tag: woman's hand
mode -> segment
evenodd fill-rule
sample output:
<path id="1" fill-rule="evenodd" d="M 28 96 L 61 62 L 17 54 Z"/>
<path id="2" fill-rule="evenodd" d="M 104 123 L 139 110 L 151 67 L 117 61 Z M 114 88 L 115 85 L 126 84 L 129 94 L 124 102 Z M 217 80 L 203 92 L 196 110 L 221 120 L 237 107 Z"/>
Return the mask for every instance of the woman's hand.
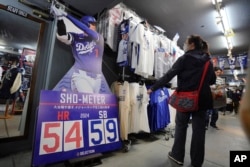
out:
<path id="1" fill-rule="evenodd" d="M 151 94 L 153 91 L 150 89 L 148 89 L 147 92 L 147 94 Z"/>

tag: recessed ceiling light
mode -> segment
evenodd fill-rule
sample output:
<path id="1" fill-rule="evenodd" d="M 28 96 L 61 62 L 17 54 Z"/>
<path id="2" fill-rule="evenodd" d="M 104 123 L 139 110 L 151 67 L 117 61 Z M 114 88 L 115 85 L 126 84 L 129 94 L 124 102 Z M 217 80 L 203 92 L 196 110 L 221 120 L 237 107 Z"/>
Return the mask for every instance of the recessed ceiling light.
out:
<path id="1" fill-rule="evenodd" d="M 5 49 L 5 47 L 4 46 L 0 46 L 0 49 Z"/>

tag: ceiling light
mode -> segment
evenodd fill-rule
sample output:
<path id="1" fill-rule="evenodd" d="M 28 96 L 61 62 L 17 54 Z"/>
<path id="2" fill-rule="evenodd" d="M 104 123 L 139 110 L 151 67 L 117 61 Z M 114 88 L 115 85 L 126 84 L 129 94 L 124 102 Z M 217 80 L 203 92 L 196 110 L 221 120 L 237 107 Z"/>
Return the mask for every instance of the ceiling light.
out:
<path id="1" fill-rule="evenodd" d="M 217 3 L 222 3 L 222 0 L 212 0 L 212 4 L 215 5 Z"/>
<path id="2" fill-rule="evenodd" d="M 223 32 L 225 36 L 234 36 L 234 32 L 233 31 L 230 27 L 227 15 L 225 9 L 226 8 L 222 8 L 218 11 L 219 13 L 219 14 L 221 17 L 221 23 L 223 27 Z"/>
<path id="3" fill-rule="evenodd" d="M 227 37 L 225 37 L 227 44 L 227 49 L 232 50 L 233 48 L 233 43 L 231 38 Z"/>
<path id="4" fill-rule="evenodd" d="M 5 49 L 5 47 L 4 46 L 0 46 L 0 49 Z"/>
<path id="5" fill-rule="evenodd" d="M 231 37 L 235 36 L 234 35 L 234 32 L 232 28 L 230 26 L 226 12 L 226 8 L 225 7 L 221 8 L 222 4 L 222 0 L 212 0 L 213 5 L 215 5 L 216 10 L 217 14 L 216 18 L 216 22 L 218 26 L 222 31 L 225 38 L 225 40 L 227 44 L 227 48 L 229 52 L 228 55 L 231 55 L 231 51 L 233 47 L 233 45 Z"/>

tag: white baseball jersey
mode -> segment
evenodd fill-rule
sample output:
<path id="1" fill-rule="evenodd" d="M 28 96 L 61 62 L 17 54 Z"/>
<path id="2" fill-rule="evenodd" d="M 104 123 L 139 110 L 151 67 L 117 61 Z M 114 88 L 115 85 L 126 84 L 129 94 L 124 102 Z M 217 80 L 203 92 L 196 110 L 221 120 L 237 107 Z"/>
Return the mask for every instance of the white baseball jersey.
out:
<path id="1" fill-rule="evenodd" d="M 118 50 L 118 54 L 116 62 L 120 65 L 118 66 L 125 66 L 129 63 L 127 62 L 128 60 L 128 41 L 123 39 L 119 42 Z"/>
<path id="2" fill-rule="evenodd" d="M 141 131 L 150 133 L 150 130 L 148 121 L 147 105 L 148 107 L 149 101 L 149 95 L 147 94 L 147 90 L 145 84 L 143 85 L 139 85 L 139 83 L 135 83 L 135 82 L 129 84 L 131 108 L 131 123 L 130 132 L 133 133 L 137 133 Z"/>
<path id="3" fill-rule="evenodd" d="M 109 14 L 107 31 L 107 35 L 106 42 L 110 48 L 114 51 L 117 51 L 118 39 L 118 26 L 122 20 L 122 8 L 120 4 L 118 4 L 113 8 L 109 10 Z"/>
<path id="4" fill-rule="evenodd" d="M 158 79 L 164 75 L 172 66 L 171 59 L 170 61 L 170 56 L 166 51 L 166 49 L 162 48 L 158 48 L 155 53 L 155 57 L 154 74 L 155 78 Z"/>
<path id="5" fill-rule="evenodd" d="M 139 45 L 138 46 L 136 53 L 138 57 L 137 65 L 135 69 L 135 73 L 142 76 L 146 78 L 150 75 L 153 75 L 154 61 L 154 44 L 153 35 L 151 31 L 142 24 L 138 24 L 135 28 L 134 30 L 131 30 L 133 34 L 131 35 L 130 40 Z"/>

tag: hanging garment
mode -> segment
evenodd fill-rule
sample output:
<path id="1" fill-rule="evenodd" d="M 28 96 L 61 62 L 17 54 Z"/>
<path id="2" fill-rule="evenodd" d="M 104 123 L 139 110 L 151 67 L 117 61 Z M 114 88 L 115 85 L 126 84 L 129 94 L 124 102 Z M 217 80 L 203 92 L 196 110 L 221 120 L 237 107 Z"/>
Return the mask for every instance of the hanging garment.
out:
<path id="1" fill-rule="evenodd" d="M 149 101 L 149 95 L 147 94 L 147 90 L 145 84 L 141 85 L 139 83 L 135 82 L 129 84 L 130 97 L 131 113 L 131 117 L 130 132 L 132 133 L 145 132 L 149 133 L 150 131 L 148 120 L 147 105 L 148 107 Z"/>
<path id="2" fill-rule="evenodd" d="M 4 73 L 1 83 L 0 88 L 0 98 L 5 99 L 14 98 L 16 97 L 13 97 L 15 94 L 19 89 L 21 85 L 22 80 L 21 75 L 20 69 L 16 67 L 13 67 L 9 69 Z"/>
<path id="3" fill-rule="evenodd" d="M 118 99 L 119 111 L 119 116 L 120 134 L 121 140 L 128 140 L 129 128 L 130 124 L 130 120 L 129 118 L 131 113 L 129 112 L 131 111 L 130 106 L 130 101 L 129 88 L 129 84 L 127 81 L 121 82 L 116 81 L 112 83 L 111 87 L 111 91 L 116 95 Z"/>
<path id="4" fill-rule="evenodd" d="M 151 131 L 152 132 L 157 131 L 166 127 L 170 122 L 170 116 L 169 107 L 168 103 L 169 93 L 167 88 L 164 87 L 155 91 L 150 94 L 150 104 L 148 108 L 149 123 Z"/>

